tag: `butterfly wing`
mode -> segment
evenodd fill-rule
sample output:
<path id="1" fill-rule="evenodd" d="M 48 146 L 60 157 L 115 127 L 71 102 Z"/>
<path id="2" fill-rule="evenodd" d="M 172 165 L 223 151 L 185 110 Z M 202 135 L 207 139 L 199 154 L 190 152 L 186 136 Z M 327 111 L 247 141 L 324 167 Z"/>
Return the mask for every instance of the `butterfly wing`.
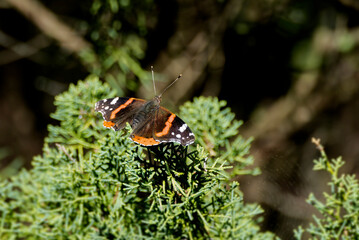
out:
<path id="1" fill-rule="evenodd" d="M 160 107 L 156 114 L 156 118 L 154 122 L 154 129 L 153 138 L 161 142 L 177 142 L 184 146 L 191 144 L 195 141 L 195 137 L 193 133 L 186 123 L 175 114 L 166 109 L 167 108 Z"/>
<path id="2" fill-rule="evenodd" d="M 141 124 L 141 125 L 133 129 L 133 131 L 130 136 L 131 139 L 135 142 L 141 145 L 146 146 L 152 146 L 160 144 L 161 142 L 153 138 L 153 129 L 155 120 L 153 116 L 151 117 L 147 117 Z"/>
<path id="3" fill-rule="evenodd" d="M 104 99 L 97 102 L 95 106 L 95 110 L 101 113 L 104 119 L 103 125 L 108 128 L 112 128 L 117 131 L 125 127 L 127 121 L 132 126 L 133 116 L 137 113 L 138 109 L 142 107 L 146 101 L 141 99 L 134 98 L 120 97 L 115 98 Z"/>

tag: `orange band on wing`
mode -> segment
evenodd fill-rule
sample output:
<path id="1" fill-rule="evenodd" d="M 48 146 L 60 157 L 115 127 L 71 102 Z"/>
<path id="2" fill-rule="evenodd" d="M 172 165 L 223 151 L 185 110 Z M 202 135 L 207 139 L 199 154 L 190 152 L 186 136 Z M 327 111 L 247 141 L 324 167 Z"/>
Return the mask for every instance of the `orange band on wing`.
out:
<path id="1" fill-rule="evenodd" d="M 108 127 L 106 128 L 110 128 L 114 126 L 116 124 L 114 122 L 110 121 L 103 121 L 103 126 Z"/>
<path id="2" fill-rule="evenodd" d="M 172 113 L 168 119 L 165 124 L 165 128 L 160 132 L 155 133 L 155 134 L 157 137 L 161 137 L 167 134 L 168 134 L 169 131 L 171 126 L 172 126 L 172 123 L 176 116 L 176 115 Z"/>
<path id="3" fill-rule="evenodd" d="M 131 139 L 135 142 L 145 146 L 149 146 L 156 145 L 160 144 L 160 142 L 155 140 L 154 138 L 147 138 L 134 135 L 135 136 L 131 136 Z"/>
<path id="4" fill-rule="evenodd" d="M 124 104 L 120 105 L 117 109 L 113 110 L 111 114 L 110 119 L 114 119 L 115 118 L 117 113 L 128 106 L 130 104 L 133 102 L 134 98 L 131 98 L 127 100 Z"/>

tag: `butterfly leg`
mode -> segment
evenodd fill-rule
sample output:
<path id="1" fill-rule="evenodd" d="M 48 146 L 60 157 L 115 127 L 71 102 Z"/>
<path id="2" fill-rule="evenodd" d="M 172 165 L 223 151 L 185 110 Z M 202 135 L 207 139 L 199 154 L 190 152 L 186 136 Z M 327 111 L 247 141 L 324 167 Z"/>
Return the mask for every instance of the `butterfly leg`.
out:
<path id="1" fill-rule="evenodd" d="M 149 161 L 150 164 L 152 164 L 151 154 L 150 149 L 150 147 L 146 147 Z"/>

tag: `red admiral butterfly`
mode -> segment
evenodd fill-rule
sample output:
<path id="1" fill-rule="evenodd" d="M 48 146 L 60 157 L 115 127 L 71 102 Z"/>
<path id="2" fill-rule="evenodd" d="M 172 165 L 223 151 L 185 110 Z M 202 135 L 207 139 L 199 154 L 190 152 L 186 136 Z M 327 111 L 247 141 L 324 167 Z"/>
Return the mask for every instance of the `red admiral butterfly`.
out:
<path id="1" fill-rule="evenodd" d="M 150 146 L 157 145 L 163 142 L 177 142 L 184 146 L 194 143 L 195 136 L 185 122 L 176 115 L 165 108 L 160 106 L 161 98 L 162 94 L 175 82 L 183 75 L 179 75 L 161 94 L 148 101 L 136 98 L 120 97 L 105 99 L 98 101 L 95 106 L 95 110 L 101 113 L 104 119 L 103 125 L 108 128 L 112 128 L 116 131 L 124 128 L 127 122 L 130 124 L 133 130 L 130 137 L 134 142 L 144 146 Z M 152 77 L 153 75 L 153 68 L 152 70 Z"/>

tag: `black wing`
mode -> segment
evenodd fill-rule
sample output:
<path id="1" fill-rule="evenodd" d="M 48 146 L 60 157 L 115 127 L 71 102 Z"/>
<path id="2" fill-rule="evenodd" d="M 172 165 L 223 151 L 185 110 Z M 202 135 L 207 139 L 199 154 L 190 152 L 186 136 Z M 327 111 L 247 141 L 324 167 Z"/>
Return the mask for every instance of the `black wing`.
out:
<path id="1" fill-rule="evenodd" d="M 115 98 L 104 99 L 97 102 L 95 106 L 95 110 L 101 113 L 104 119 L 103 125 L 108 128 L 112 128 L 117 131 L 125 127 L 127 121 L 132 125 L 133 117 L 140 107 L 141 108 L 146 101 L 141 99 L 124 97 L 117 97 Z"/>
<path id="2" fill-rule="evenodd" d="M 156 115 L 154 133 L 154 138 L 159 141 L 164 142 L 177 142 L 184 146 L 192 144 L 195 140 L 195 136 L 191 130 L 183 120 L 176 115 L 165 108 L 160 107 Z"/>

